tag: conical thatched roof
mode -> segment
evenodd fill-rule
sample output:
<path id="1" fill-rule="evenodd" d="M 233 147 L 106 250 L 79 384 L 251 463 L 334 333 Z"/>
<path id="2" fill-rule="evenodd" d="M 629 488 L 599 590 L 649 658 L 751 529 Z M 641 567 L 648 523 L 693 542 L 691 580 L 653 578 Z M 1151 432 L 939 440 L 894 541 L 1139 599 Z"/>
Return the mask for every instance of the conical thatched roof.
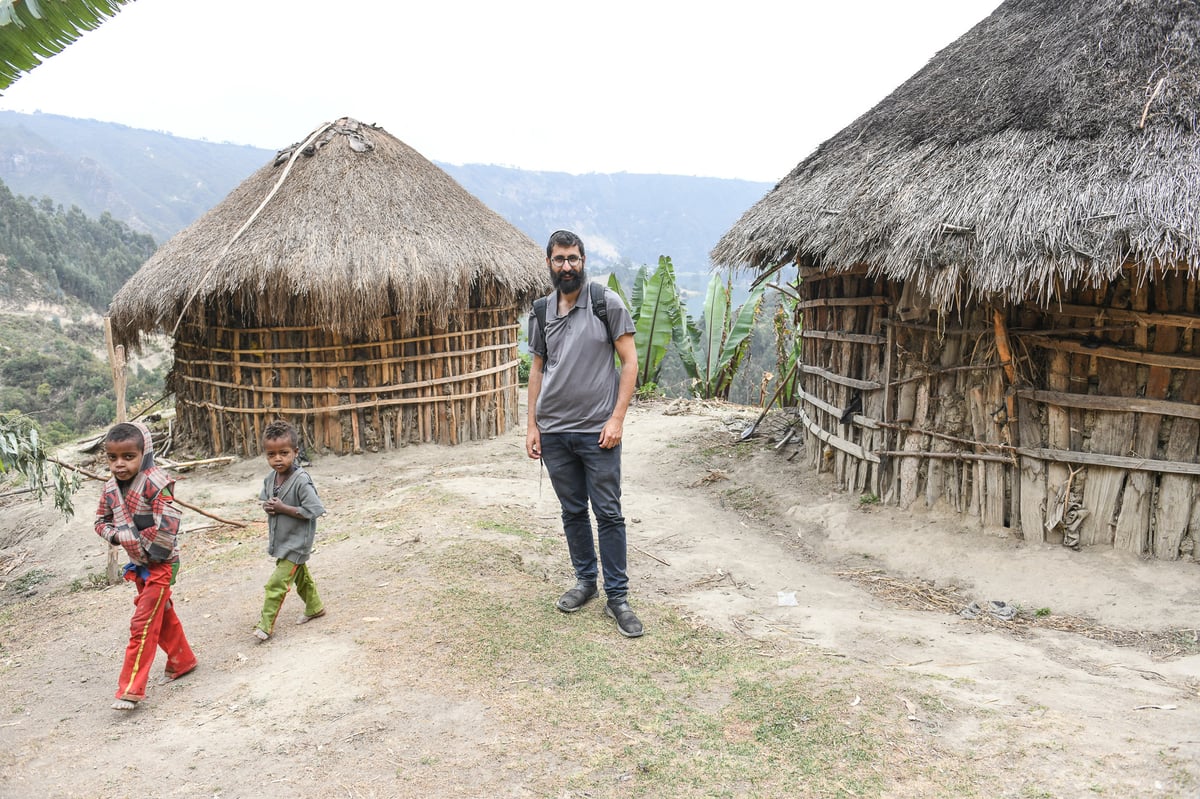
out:
<path id="1" fill-rule="evenodd" d="M 116 342 L 136 346 L 143 332 L 172 332 L 181 313 L 207 307 L 236 320 L 252 320 L 254 324 L 318 326 L 347 334 L 392 313 L 428 313 L 442 323 L 467 307 L 473 290 L 490 285 L 502 301 L 523 304 L 549 287 L 541 248 L 421 155 L 380 128 L 345 118 L 321 127 L 250 176 L 214 208 L 162 246 L 114 297 L 110 311 Z"/>
<path id="2" fill-rule="evenodd" d="M 1008 0 L 870 111 L 822 145 L 744 215 L 711 252 L 716 265 L 763 269 L 798 256 L 807 264 L 835 270 L 866 263 L 874 274 L 912 280 L 940 306 L 968 294 L 1049 299 L 1056 278 L 1070 283 L 1113 276 L 1125 261 L 1185 266 L 1194 277 L 1200 265 L 1200 8 L 1197 0 Z"/>

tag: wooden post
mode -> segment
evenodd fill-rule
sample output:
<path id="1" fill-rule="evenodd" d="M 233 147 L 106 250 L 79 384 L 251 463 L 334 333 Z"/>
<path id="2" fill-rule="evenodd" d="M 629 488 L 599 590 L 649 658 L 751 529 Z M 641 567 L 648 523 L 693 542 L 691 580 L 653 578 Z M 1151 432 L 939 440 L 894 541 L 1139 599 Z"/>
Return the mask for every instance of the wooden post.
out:
<path id="1" fill-rule="evenodd" d="M 116 398 L 116 412 L 115 421 L 119 423 L 127 421 L 126 394 L 125 351 L 123 346 L 114 346 L 110 317 L 104 317 L 105 343 L 113 376 L 114 390 Z M 119 557 L 122 548 L 116 545 L 109 545 L 106 564 L 106 578 L 109 585 L 118 583 L 121 578 L 121 567 Z"/>
<path id="2" fill-rule="evenodd" d="M 1139 471 L 1131 471 L 1127 478 L 1114 535 L 1114 548 L 1140 556 L 1151 550 L 1151 523 L 1154 502 L 1153 497 L 1156 481 L 1155 475 Z M 1135 430 L 1131 449 L 1142 457 L 1157 458 L 1162 416 L 1154 414 L 1138 414 L 1134 420 Z M 1137 387 L 1139 393 L 1147 398 L 1167 399 L 1172 375 L 1170 369 L 1159 366 L 1150 366 L 1145 384 Z M 1156 353 L 1175 353 L 1179 345 L 1179 329 L 1169 325 L 1156 325 L 1152 351 Z M 1147 311 L 1149 306 L 1149 285 L 1144 283 L 1136 286 L 1132 304 L 1135 311 Z M 1149 325 L 1139 324 L 1134 333 L 1134 344 L 1142 352 L 1149 348 Z M 1157 311 L 1176 310 L 1168 306 L 1169 298 L 1159 290 Z"/>

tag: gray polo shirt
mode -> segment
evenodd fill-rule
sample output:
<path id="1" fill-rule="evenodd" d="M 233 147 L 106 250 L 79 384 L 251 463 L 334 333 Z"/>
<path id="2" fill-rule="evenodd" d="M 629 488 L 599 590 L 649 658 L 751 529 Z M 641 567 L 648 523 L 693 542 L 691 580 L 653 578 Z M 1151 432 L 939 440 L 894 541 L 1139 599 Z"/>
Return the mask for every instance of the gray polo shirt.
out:
<path id="1" fill-rule="evenodd" d="M 544 368 L 536 412 L 537 427 L 541 433 L 600 432 L 611 415 L 617 399 L 620 372 L 616 364 L 613 342 L 622 335 L 634 333 L 636 326 L 618 294 L 606 287 L 607 326 L 592 312 L 590 289 L 584 284 L 575 304 L 565 316 L 558 316 L 557 291 L 549 296 L 546 309 L 545 340 L 532 312 L 529 318 L 529 350 L 543 358 Z"/>

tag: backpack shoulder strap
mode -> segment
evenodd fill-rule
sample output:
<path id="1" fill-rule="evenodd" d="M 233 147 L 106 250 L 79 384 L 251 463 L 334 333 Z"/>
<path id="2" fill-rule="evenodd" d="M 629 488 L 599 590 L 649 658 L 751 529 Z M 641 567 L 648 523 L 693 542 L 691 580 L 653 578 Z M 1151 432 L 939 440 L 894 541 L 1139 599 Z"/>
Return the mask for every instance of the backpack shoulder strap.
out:
<path id="1" fill-rule="evenodd" d="M 595 316 L 607 325 L 608 314 L 605 293 L 605 287 L 599 283 L 589 283 L 592 311 Z"/>
<path id="2" fill-rule="evenodd" d="M 533 308 L 536 320 L 538 325 L 538 329 L 543 337 L 543 344 L 545 344 L 546 311 L 548 298 L 543 296 L 536 299 L 533 304 Z"/>

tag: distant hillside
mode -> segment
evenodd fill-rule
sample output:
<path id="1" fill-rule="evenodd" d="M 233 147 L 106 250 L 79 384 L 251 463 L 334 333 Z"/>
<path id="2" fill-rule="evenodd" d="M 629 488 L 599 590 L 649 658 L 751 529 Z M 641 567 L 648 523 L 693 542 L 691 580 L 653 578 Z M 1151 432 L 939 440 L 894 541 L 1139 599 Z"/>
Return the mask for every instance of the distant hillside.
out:
<path id="1" fill-rule="evenodd" d="M 574 175 L 550 172 L 534 172 L 493 166 L 440 164 L 457 182 L 536 241 L 541 242 L 556 228 L 569 228 L 582 235 L 588 248 L 589 260 L 604 264 L 626 262 L 655 265 L 661 255 L 670 255 L 678 273 L 708 272 L 708 252 L 741 214 L 770 190 L 771 184 L 725 179 L 619 173 Z"/>
<path id="2" fill-rule="evenodd" d="M 47 197 L 66 208 L 75 205 L 91 217 L 100 217 L 105 211 L 161 243 L 222 199 L 238 183 L 273 156 L 274 152 L 251 147 L 195 141 L 109 123 L 50 115 L 0 111 L 0 178 L 14 194 L 38 198 Z"/>
<path id="3" fill-rule="evenodd" d="M 0 179 L 17 195 L 49 198 L 67 208 L 74 204 L 94 218 L 106 211 L 161 243 L 222 199 L 232 188 L 275 156 L 272 150 L 191 140 L 109 123 L 50 115 L 0 111 Z M 477 165 L 460 166 L 437 163 L 469 191 L 539 243 L 555 228 L 575 229 L 589 246 L 589 260 L 599 271 L 614 265 L 656 265 L 659 255 L 671 255 L 685 288 L 706 283 L 709 250 L 738 217 L 772 187 L 768 183 L 663 175 L 611 174 L 576 175 Z M 403 140 L 403 131 L 389 131 Z"/>

